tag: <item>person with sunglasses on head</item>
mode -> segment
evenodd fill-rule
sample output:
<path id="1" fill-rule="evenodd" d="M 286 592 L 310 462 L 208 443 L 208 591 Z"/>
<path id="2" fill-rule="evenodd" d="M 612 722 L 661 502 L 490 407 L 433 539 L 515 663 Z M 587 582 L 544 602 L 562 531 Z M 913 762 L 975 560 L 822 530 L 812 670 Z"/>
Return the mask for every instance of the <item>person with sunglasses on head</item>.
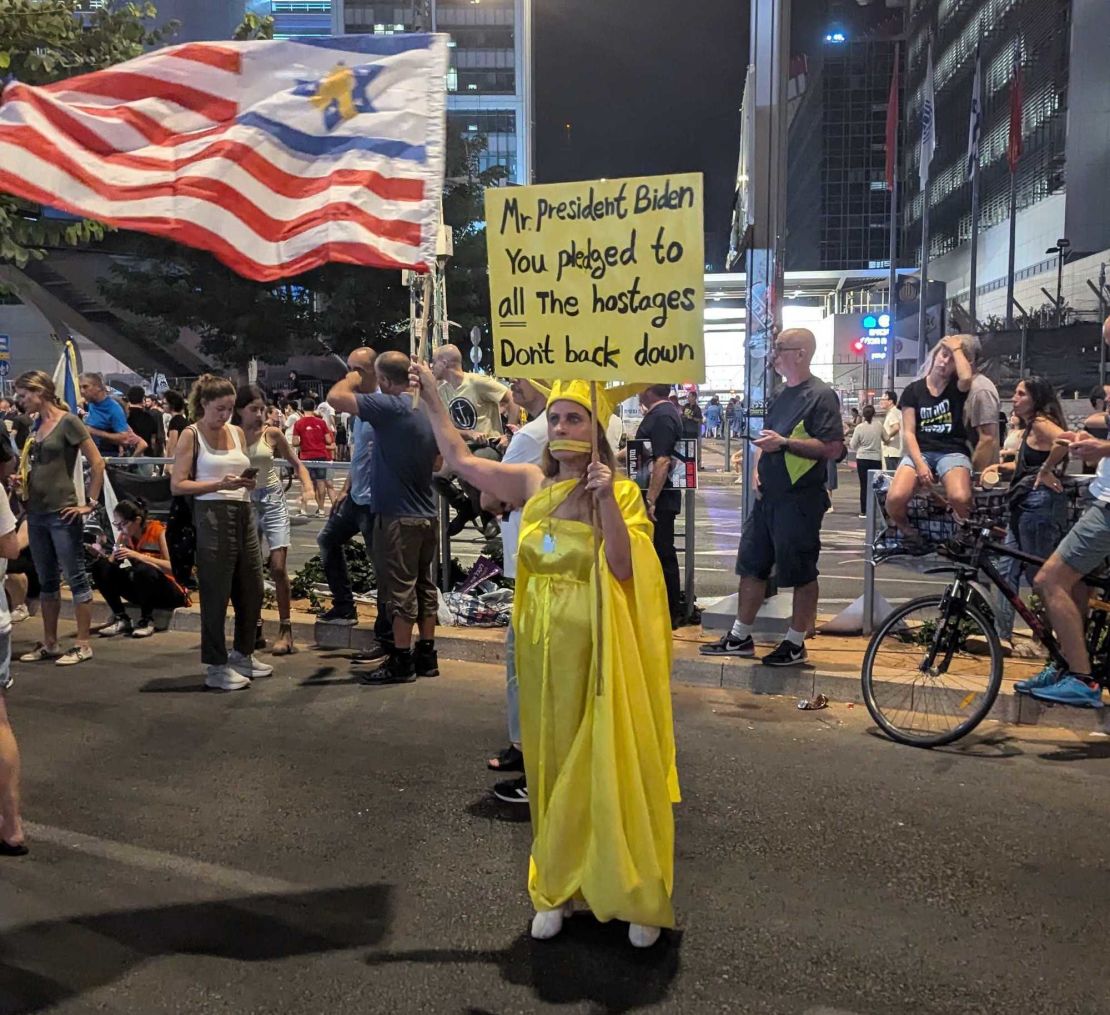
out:
<path id="1" fill-rule="evenodd" d="M 769 666 L 800 666 L 807 658 L 804 639 L 815 623 L 818 598 L 818 563 L 822 520 L 829 506 L 827 462 L 838 460 L 844 449 L 844 430 L 837 393 L 810 371 L 817 340 L 808 329 L 789 329 L 776 336 L 773 355 L 775 369 L 786 383 L 768 403 L 764 430 L 750 438 L 756 453 L 756 500 L 750 517 L 745 522 L 738 551 L 737 572 L 740 577 L 737 618 L 731 630 L 714 643 L 702 645 L 699 652 L 709 656 L 754 657 L 753 625 L 765 598 L 767 580 L 774 569 L 780 585 L 793 588 L 793 615 L 784 641 L 760 661 Z"/>

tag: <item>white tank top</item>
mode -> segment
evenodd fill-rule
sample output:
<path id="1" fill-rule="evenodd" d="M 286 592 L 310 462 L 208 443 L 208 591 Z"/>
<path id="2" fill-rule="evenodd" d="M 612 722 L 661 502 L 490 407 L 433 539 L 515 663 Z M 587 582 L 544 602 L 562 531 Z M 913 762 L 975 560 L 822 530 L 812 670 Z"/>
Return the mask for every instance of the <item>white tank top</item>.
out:
<path id="1" fill-rule="evenodd" d="M 238 476 L 250 467 L 250 461 L 240 442 L 237 429 L 229 425 L 224 425 L 230 434 L 232 447 L 228 450 L 213 449 L 205 439 L 199 427 L 194 430 L 199 439 L 196 463 L 195 478 L 198 482 L 212 482 L 220 480 L 229 474 Z M 249 501 L 249 491 L 240 489 L 223 490 L 197 495 L 196 500 L 238 501 L 243 502 Z"/>

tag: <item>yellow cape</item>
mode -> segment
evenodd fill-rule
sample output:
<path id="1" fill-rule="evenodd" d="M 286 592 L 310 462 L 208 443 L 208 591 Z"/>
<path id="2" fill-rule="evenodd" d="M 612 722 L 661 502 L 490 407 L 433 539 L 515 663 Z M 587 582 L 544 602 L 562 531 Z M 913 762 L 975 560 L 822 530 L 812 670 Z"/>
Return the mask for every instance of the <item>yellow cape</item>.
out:
<path id="1" fill-rule="evenodd" d="M 679 801 L 670 689 L 672 645 L 665 586 L 639 489 L 630 480 L 617 479 L 614 492 L 630 534 L 633 578 L 621 583 L 607 569 L 602 545 L 602 695 L 596 695 L 595 645 L 594 529 L 588 524 L 550 517 L 577 484 L 568 480 L 545 487 L 523 507 L 514 616 L 523 745 L 534 836 L 528 886 L 536 909 L 554 909 L 573 898 L 583 900 L 599 920 L 619 919 L 650 926 L 674 927 L 672 904 L 674 836 L 673 804 Z"/>

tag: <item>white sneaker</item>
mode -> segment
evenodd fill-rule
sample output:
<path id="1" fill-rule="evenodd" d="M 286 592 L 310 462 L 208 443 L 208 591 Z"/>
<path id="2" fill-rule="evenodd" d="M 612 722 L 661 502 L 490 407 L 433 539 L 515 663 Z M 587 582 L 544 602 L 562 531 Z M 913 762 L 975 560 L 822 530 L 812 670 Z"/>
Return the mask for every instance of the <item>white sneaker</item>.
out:
<path id="1" fill-rule="evenodd" d="M 632 945 L 637 948 L 649 948 L 657 942 L 661 934 L 661 928 L 635 924 L 630 924 L 629 929 L 629 940 Z"/>
<path id="2" fill-rule="evenodd" d="M 237 673 L 249 678 L 270 676 L 273 672 L 273 667 L 257 661 L 253 655 L 247 656 L 232 650 L 229 654 L 228 667 Z"/>
<path id="3" fill-rule="evenodd" d="M 539 940 L 546 940 L 555 937 L 562 929 L 564 916 L 562 908 L 545 911 L 537 911 L 531 925 L 531 938 Z"/>
<path id="4" fill-rule="evenodd" d="M 227 667 L 223 666 L 210 665 L 207 669 L 207 673 L 204 684 L 206 688 L 223 691 L 232 691 L 249 687 L 251 682 L 249 678 L 233 671 Z"/>
<path id="5" fill-rule="evenodd" d="M 18 623 L 29 619 L 29 611 L 27 605 L 20 605 L 10 610 L 10 618 L 12 623 Z"/>

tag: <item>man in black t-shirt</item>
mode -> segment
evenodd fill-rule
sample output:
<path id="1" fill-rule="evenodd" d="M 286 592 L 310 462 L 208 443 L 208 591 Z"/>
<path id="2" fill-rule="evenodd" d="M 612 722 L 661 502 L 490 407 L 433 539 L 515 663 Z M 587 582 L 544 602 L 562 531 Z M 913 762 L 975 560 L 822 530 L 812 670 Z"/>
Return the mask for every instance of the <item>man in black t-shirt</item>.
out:
<path id="1" fill-rule="evenodd" d="M 164 427 L 160 413 L 156 415 L 145 408 L 143 402 L 145 396 L 142 386 L 132 386 L 127 391 L 128 411 L 127 419 L 130 429 L 145 441 L 147 448 L 144 454 L 150 457 L 160 457 L 165 446 Z"/>
<path id="2" fill-rule="evenodd" d="M 807 657 L 803 639 L 815 622 L 819 590 L 817 582 L 821 524 L 829 503 L 826 487 L 828 460 L 836 460 L 843 452 L 844 434 L 836 392 L 811 373 L 810 366 L 817 345 L 813 333 L 805 329 L 789 329 L 776 336 L 774 350 L 775 369 L 787 383 L 769 402 L 763 431 L 752 442 L 758 454 L 757 475 L 758 494 L 753 510 L 743 527 L 736 568 L 740 579 L 737 619 L 731 630 L 716 643 L 700 646 L 703 655 L 752 657 L 756 653 L 751 628 L 765 597 L 766 583 L 774 568 L 780 585 L 793 588 L 793 614 L 784 642 L 760 661 L 769 666 L 801 665 Z"/>
<path id="3" fill-rule="evenodd" d="M 653 542 L 663 570 L 672 625 L 676 626 L 681 620 L 679 569 L 675 547 L 675 521 L 681 506 L 681 493 L 673 487 L 670 477 L 673 466 L 676 441 L 683 439 L 683 418 L 679 410 L 669 400 L 671 385 L 655 385 L 645 389 L 639 396 L 643 417 L 635 439 L 650 441 L 652 450 L 652 473 L 645 499 L 649 515 L 654 523 Z"/>

